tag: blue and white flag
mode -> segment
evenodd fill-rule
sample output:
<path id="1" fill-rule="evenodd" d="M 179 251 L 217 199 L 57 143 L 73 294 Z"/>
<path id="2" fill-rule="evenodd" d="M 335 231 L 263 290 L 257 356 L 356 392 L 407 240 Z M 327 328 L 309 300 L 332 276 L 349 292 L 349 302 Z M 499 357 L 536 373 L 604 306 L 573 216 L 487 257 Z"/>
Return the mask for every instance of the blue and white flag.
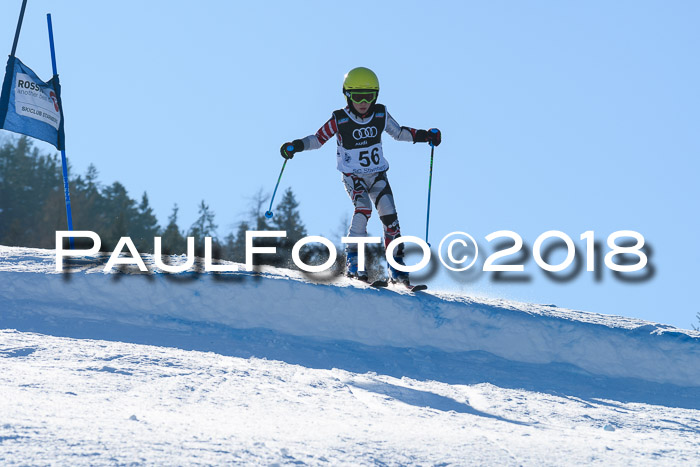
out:
<path id="1" fill-rule="evenodd" d="M 0 98 L 0 128 L 32 137 L 52 144 L 59 150 L 65 149 L 64 140 L 64 125 L 62 107 L 60 96 L 60 83 L 57 75 L 47 82 L 41 81 L 35 73 L 14 56 L 10 56 L 8 60 Z"/>

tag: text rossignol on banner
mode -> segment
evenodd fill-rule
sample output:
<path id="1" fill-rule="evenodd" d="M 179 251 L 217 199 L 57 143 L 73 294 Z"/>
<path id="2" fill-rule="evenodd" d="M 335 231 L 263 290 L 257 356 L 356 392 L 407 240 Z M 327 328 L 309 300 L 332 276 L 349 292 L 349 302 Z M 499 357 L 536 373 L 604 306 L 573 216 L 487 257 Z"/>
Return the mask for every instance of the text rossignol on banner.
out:
<path id="1" fill-rule="evenodd" d="M 8 60 L 0 98 L 0 128 L 32 137 L 50 143 L 60 150 L 65 149 L 63 115 L 60 94 L 60 83 L 57 75 L 47 82 L 40 80 L 36 74 L 16 57 L 10 56 Z"/>

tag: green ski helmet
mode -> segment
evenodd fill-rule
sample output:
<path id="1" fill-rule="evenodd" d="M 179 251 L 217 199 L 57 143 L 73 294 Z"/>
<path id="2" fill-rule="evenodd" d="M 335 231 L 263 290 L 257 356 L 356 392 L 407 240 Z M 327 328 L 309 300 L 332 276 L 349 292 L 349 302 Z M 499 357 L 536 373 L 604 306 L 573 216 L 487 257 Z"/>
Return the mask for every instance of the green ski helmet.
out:
<path id="1" fill-rule="evenodd" d="M 368 113 L 372 111 L 377 99 L 379 90 L 379 82 L 375 73 L 370 69 L 363 67 L 358 67 L 351 70 L 345 75 L 343 85 L 343 93 L 346 97 L 349 108 L 354 112 L 355 111 L 352 105 L 352 101 L 359 102 L 366 101 L 372 104 Z"/>
<path id="2" fill-rule="evenodd" d="M 377 76 L 372 70 L 364 67 L 358 67 L 351 70 L 345 75 L 343 85 L 343 91 L 344 95 L 347 91 L 356 90 L 372 90 L 378 92 L 379 90 L 379 82 Z"/>

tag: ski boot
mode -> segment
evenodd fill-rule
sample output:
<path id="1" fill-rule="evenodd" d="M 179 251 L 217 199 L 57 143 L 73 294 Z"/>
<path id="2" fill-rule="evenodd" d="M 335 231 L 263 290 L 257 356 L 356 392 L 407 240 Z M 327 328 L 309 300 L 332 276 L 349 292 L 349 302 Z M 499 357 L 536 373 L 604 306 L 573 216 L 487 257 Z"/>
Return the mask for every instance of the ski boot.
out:
<path id="1" fill-rule="evenodd" d="M 346 251 L 346 277 L 352 278 L 360 280 L 364 282 L 369 282 L 369 279 L 365 271 L 359 272 L 358 269 L 358 255 L 357 251 Z"/>
<path id="2" fill-rule="evenodd" d="M 409 273 L 397 270 L 388 263 L 388 275 L 391 282 L 401 284 L 408 286 L 410 285 Z M 405 264 L 402 257 L 398 257 L 394 257 L 395 262 L 400 265 L 405 266 Z"/>

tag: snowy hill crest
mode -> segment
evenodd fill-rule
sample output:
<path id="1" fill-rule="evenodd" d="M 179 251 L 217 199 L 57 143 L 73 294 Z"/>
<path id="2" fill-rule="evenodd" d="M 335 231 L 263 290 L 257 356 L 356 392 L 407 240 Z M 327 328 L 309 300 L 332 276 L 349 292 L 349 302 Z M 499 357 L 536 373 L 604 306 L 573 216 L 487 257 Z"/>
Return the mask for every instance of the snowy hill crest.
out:
<path id="1" fill-rule="evenodd" d="M 344 279 L 332 284 L 315 284 L 290 271 L 267 268 L 257 274 L 246 273 L 190 275 L 148 274 L 103 274 L 97 265 L 86 263 L 65 274 L 55 273 L 54 251 L 0 246 L 0 327 L 70 336 L 160 344 L 170 342 L 173 346 L 255 355 L 274 358 L 286 344 L 299 354 L 361 348 L 379 358 L 402 354 L 439 355 L 441 361 L 459 365 L 460 359 L 474 363 L 474 358 L 505 362 L 501 365 L 550 371 L 566 368 L 567 374 L 585 374 L 592 377 L 625 378 L 689 388 L 700 388 L 700 333 L 634 319 L 574 311 L 548 306 L 479 299 L 438 292 L 414 296 L 402 295 L 396 291 L 361 288 Z M 275 351 L 269 342 L 276 340 L 285 344 Z M 149 269 L 155 270 L 151 257 L 143 255 Z"/>

